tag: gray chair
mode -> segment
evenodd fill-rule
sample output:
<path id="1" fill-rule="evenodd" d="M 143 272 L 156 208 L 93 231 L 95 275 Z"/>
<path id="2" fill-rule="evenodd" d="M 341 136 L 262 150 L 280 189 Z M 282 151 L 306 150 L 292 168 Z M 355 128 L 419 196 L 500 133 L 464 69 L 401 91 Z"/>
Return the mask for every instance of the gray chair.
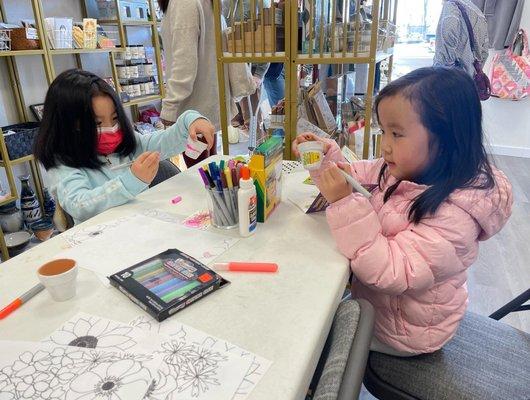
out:
<path id="1" fill-rule="evenodd" d="M 365 300 L 345 300 L 340 303 L 335 315 L 334 320 L 311 384 L 307 399 L 320 400 L 356 400 L 359 395 L 362 383 L 372 335 L 374 319 L 374 308 Z"/>
<path id="2" fill-rule="evenodd" d="M 364 383 L 369 392 L 380 400 L 524 400 L 530 399 L 530 335 L 496 320 L 501 318 L 512 311 L 521 311 L 529 308 L 523 304 L 530 299 L 530 289 L 488 317 L 467 312 L 454 337 L 440 350 L 433 353 L 407 358 L 395 357 L 375 352 L 370 353 L 365 376 Z"/>
<path id="3" fill-rule="evenodd" d="M 151 188 L 176 175 L 181 172 L 179 168 L 169 160 L 161 160 L 159 164 L 159 168 L 157 173 L 155 177 L 149 186 Z"/>

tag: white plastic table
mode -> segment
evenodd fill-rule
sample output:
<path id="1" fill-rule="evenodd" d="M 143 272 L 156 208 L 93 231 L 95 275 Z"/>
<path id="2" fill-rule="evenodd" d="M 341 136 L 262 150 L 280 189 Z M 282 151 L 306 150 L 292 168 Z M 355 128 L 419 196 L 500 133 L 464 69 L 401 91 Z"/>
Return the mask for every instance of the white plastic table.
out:
<path id="1" fill-rule="evenodd" d="M 285 175 L 283 200 L 265 224 L 259 224 L 256 234 L 239 242 L 219 257 L 216 261 L 257 261 L 276 262 L 279 266 L 278 274 L 258 274 L 222 273 L 232 284 L 208 296 L 172 317 L 184 323 L 233 343 L 272 361 L 272 366 L 250 395 L 251 400 L 292 399 L 303 399 L 315 368 L 349 275 L 347 259 L 338 252 L 327 226 L 324 213 L 306 215 L 288 200 L 286 195 L 291 188 L 302 183 L 291 175 Z M 79 269 L 77 297 L 67 302 L 54 302 L 45 290 L 0 322 L 0 339 L 38 341 L 58 328 L 62 323 L 81 311 L 124 322 L 144 312 L 113 287 L 105 287 L 90 270 Z M 83 223 L 88 226 L 110 220 L 147 208 L 154 208 L 185 216 L 206 207 L 206 199 L 203 186 L 196 168 L 192 168 L 139 195 L 137 199 L 125 205 L 111 209 Z M 0 265 L 0 308 L 37 283 L 36 271 L 43 261 L 52 257 L 66 247 L 64 239 L 59 235 Z M 169 200 L 177 195 L 182 196 L 182 201 L 175 206 Z M 119 237 L 108 248 L 119 246 Z M 207 161 L 220 160 L 219 155 Z"/>

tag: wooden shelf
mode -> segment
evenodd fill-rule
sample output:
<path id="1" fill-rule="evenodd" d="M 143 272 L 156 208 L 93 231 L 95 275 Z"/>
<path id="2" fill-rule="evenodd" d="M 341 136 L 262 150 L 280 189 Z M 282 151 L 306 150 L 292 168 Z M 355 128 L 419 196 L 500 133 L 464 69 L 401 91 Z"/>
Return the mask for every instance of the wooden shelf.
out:
<path id="1" fill-rule="evenodd" d="M 138 105 L 144 103 L 160 100 L 162 99 L 161 95 L 157 94 L 159 95 L 153 95 L 135 98 L 128 102 L 122 102 L 123 106 L 127 107 L 130 106 Z"/>
<path id="2" fill-rule="evenodd" d="M 32 154 L 31 155 L 25 156 L 14 160 L 10 160 L 10 164 L 13 165 L 17 165 L 31 160 L 35 157 Z M 5 164 L 4 160 L 0 160 L 0 167 L 5 167 L 6 164 Z"/>
<path id="3" fill-rule="evenodd" d="M 132 20 L 130 21 L 126 20 L 122 20 L 122 25 L 127 26 L 150 26 L 156 23 L 154 21 L 150 21 L 138 20 L 139 21 Z M 118 25 L 118 20 L 98 20 L 99 25 Z"/>
<path id="4" fill-rule="evenodd" d="M 26 56 L 37 55 L 41 55 L 45 54 L 43 49 L 38 49 L 36 50 L 22 50 L 4 51 L 0 51 L 0 57 L 15 56 Z"/>
<path id="5" fill-rule="evenodd" d="M 16 198 L 18 197 L 12 196 L 10 194 L 10 196 L 1 200 L 0 201 L 0 206 L 2 206 L 12 202 L 18 199 Z"/>
<path id="6" fill-rule="evenodd" d="M 94 53 L 99 53 L 120 52 L 124 52 L 124 49 L 120 48 L 109 48 L 87 49 L 77 49 L 73 48 L 71 49 L 57 49 L 49 50 L 51 55 L 66 55 L 71 54 Z"/>

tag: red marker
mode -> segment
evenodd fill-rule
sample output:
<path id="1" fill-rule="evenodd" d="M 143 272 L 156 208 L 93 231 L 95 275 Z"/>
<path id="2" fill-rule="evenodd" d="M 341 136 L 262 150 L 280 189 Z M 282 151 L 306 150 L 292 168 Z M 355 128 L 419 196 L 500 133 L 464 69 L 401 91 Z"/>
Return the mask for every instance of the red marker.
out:
<path id="1" fill-rule="evenodd" d="M 42 284 L 38 284 L 23 294 L 8 305 L 0 311 L 0 319 L 3 319 L 18 308 L 44 289 L 44 287 Z"/>
<path id="2" fill-rule="evenodd" d="M 265 263 L 243 262 L 226 262 L 222 263 L 214 263 L 213 266 L 215 270 L 220 271 L 243 272 L 276 272 L 278 269 L 278 265 L 274 263 Z"/>

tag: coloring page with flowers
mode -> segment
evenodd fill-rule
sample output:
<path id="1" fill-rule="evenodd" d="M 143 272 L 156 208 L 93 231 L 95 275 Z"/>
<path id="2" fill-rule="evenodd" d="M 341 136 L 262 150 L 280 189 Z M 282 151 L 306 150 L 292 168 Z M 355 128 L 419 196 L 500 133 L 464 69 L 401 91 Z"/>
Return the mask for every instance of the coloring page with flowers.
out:
<path id="1" fill-rule="evenodd" d="M 170 337 L 119 322 L 83 313 L 79 313 L 50 335 L 44 342 L 59 345 L 79 346 L 104 350 L 125 352 L 132 357 L 141 357 L 145 355 L 152 355 L 160 360 L 158 368 L 150 386 L 144 393 L 144 400 L 167 400 L 196 399 L 213 400 L 232 399 L 248 369 L 248 363 L 239 357 L 224 350 L 219 351 L 187 341 L 177 340 Z"/>
<path id="2" fill-rule="evenodd" d="M 143 400 L 151 387 L 160 365 L 160 358 L 153 355 L 137 356 L 130 354 L 54 345 L 45 343 L 6 341 L 0 341 L 0 399 L 5 400 L 27 399 L 60 400 L 83 400 L 94 399 L 117 400 Z"/>
<path id="3" fill-rule="evenodd" d="M 234 400 L 243 400 L 248 396 L 270 367 L 272 362 L 262 357 L 224 340 L 218 338 L 184 324 L 175 319 L 168 319 L 160 323 L 151 317 L 146 315 L 140 315 L 131 321 L 130 325 L 170 337 L 174 342 L 181 343 L 191 343 L 208 348 L 216 351 L 229 353 L 239 358 L 246 363 L 247 367 L 246 373 L 241 380 L 236 391 L 231 399 Z"/>

